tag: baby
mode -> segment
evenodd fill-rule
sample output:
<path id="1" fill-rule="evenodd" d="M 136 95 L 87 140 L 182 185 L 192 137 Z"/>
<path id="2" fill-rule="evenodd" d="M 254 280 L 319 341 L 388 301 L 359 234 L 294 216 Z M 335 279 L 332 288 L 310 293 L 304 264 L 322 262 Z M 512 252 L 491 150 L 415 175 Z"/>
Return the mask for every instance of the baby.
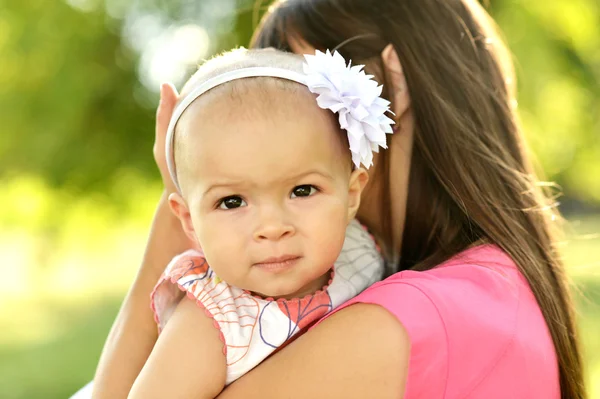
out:
<path id="1" fill-rule="evenodd" d="M 321 53 L 304 58 L 271 50 L 246 51 L 241 48 L 205 62 L 185 86 L 167 133 L 167 161 L 178 192 L 170 195 L 169 203 L 187 235 L 203 249 L 188 251 L 172 259 L 152 295 L 152 309 L 161 335 L 129 394 L 134 398 L 214 398 L 223 389 L 334 309 L 383 277 L 383 262 L 373 239 L 354 218 L 368 177 L 361 165 L 371 166 L 372 152 L 385 145 L 385 135 L 392 132 L 393 121 L 386 116 L 389 103 L 379 97 L 382 89 L 358 67 L 350 68 L 339 54 Z"/>

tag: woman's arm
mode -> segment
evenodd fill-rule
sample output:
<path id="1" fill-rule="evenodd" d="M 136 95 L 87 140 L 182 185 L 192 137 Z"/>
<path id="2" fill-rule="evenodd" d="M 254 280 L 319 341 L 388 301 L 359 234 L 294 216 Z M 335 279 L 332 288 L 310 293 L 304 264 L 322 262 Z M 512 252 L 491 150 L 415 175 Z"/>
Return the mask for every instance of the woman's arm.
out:
<path id="1" fill-rule="evenodd" d="M 207 316 L 203 310 L 194 301 L 184 297 L 179 304 L 160 335 L 151 354 L 135 382 L 129 395 L 129 399 L 148 399 L 179 398 L 212 399 L 216 397 L 224 387 L 226 378 L 226 358 L 223 352 L 223 343 L 219 338 L 219 332 L 213 324 L 213 319 Z"/>
<path id="2" fill-rule="evenodd" d="M 241 398 L 299 398 L 392 398 L 403 398 L 407 375 L 410 346 L 408 334 L 397 318 L 380 306 L 367 304 L 355 304 L 336 313 L 261 364 L 224 390 L 218 398 L 222 399 Z"/>
<path id="3" fill-rule="evenodd" d="M 161 100 L 157 110 L 157 119 L 155 135 L 154 156 L 165 185 L 165 191 L 160 200 L 155 214 L 141 267 L 124 301 L 105 344 L 95 376 L 93 398 L 125 398 L 149 355 L 157 338 L 157 329 L 150 307 L 150 294 L 167 264 L 173 256 L 194 246 L 183 232 L 180 223 L 170 210 L 168 204 L 168 194 L 175 191 L 167 170 L 165 156 L 165 138 L 168 125 L 177 100 L 177 92 L 171 85 L 163 84 L 161 88 Z"/>
<path id="4" fill-rule="evenodd" d="M 150 306 L 150 294 L 167 264 L 174 255 L 190 248 L 191 244 L 183 232 L 177 218 L 173 216 L 168 206 L 166 191 L 161 198 L 155 215 L 142 265 L 130 290 L 124 301 L 105 344 L 95 376 L 93 398 L 125 398 L 149 355 L 157 338 L 157 327 Z"/>

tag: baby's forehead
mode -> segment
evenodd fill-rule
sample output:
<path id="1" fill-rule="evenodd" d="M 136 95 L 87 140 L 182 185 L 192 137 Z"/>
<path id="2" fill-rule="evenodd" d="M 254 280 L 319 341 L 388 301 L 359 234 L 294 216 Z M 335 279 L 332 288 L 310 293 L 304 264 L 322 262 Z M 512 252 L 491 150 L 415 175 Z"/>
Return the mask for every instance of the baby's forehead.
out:
<path id="1" fill-rule="evenodd" d="M 177 147 L 180 148 L 192 141 L 207 139 L 207 135 L 221 135 L 227 126 L 234 125 L 249 132 L 257 125 L 268 125 L 272 129 L 283 132 L 290 129 L 290 124 L 301 126 L 305 129 L 322 131 L 324 137 L 333 134 L 340 135 L 339 126 L 333 113 L 318 106 L 315 95 L 304 86 L 295 82 L 269 77 L 258 77 L 232 81 L 214 88 L 195 99 L 182 115 L 179 121 L 176 136 Z M 254 140 L 250 134 L 241 138 L 243 140 Z"/>
<path id="2" fill-rule="evenodd" d="M 335 116 L 332 112 L 319 108 L 316 102 L 316 96 L 301 85 L 289 82 L 295 86 L 290 90 L 281 88 L 280 83 L 273 79 L 251 78 L 241 87 L 233 89 L 223 88 L 211 95 L 197 98 L 197 103 L 190 106 L 188 114 L 181 119 L 181 133 L 177 139 L 178 164 L 186 163 L 191 174 L 200 169 L 204 178 L 213 170 L 223 170 L 218 165 L 227 158 L 224 168 L 235 165 L 245 164 L 255 159 L 281 167 L 263 170 L 260 174 L 265 177 L 290 167 L 295 171 L 294 162 L 302 162 L 302 159 L 316 161 L 322 159 L 329 169 L 340 170 L 338 165 L 343 164 L 343 170 L 351 170 L 351 159 L 346 136 L 340 128 Z M 263 152 L 253 145 L 258 142 L 262 148 L 269 146 L 270 150 Z M 254 151 L 258 156 L 246 158 L 247 154 Z M 297 152 L 303 152 L 298 161 L 294 160 Z M 280 153 L 288 153 L 289 157 L 282 157 Z M 239 84 L 246 78 L 235 82 Z"/>
<path id="3" fill-rule="evenodd" d="M 345 171 L 351 171 L 351 159 L 347 144 L 342 141 L 343 135 L 326 113 L 322 114 L 309 114 L 297 121 L 293 120 L 291 113 L 277 112 L 269 113 L 266 107 L 262 111 L 252 112 L 240 118 L 220 120 L 217 116 L 211 122 L 202 121 L 193 127 L 188 137 L 187 159 L 192 178 L 196 176 L 198 184 L 202 185 L 209 181 L 231 180 L 241 182 L 268 189 L 277 185 L 295 183 L 300 176 L 316 170 L 335 180 L 346 177 Z M 302 105 L 298 110 L 303 116 L 306 110 Z"/>

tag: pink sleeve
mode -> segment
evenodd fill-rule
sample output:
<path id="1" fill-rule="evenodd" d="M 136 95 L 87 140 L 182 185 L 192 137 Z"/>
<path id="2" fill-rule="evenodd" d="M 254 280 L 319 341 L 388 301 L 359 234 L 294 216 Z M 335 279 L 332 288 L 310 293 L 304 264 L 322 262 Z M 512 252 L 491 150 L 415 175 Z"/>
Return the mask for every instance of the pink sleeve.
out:
<path id="1" fill-rule="evenodd" d="M 508 255 L 495 246 L 487 245 L 472 248 L 436 268 L 424 272 L 402 271 L 372 286 L 333 312 L 356 303 L 378 304 L 395 316 L 407 331 L 411 344 L 407 383 L 404 399 L 451 397 L 455 398 L 472 397 L 491 399 L 518 398 L 560 398 L 560 393 L 557 361 L 551 336 L 537 302 L 526 281 Z"/>
<path id="2" fill-rule="evenodd" d="M 395 281 L 383 281 L 372 286 L 356 297 L 343 305 L 327 316 L 355 303 L 377 304 L 385 308 L 399 320 L 408 333 L 411 344 L 409 366 L 405 399 L 418 398 L 431 398 L 444 397 L 448 371 L 448 339 L 445 325 L 436 306 L 427 295 L 418 287 L 407 282 Z"/>

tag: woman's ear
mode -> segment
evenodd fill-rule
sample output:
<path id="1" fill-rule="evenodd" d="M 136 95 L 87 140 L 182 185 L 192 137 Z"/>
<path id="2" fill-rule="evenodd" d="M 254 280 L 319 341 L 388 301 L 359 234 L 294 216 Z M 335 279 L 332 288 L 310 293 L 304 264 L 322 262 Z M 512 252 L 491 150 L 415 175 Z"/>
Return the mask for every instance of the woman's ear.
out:
<path id="1" fill-rule="evenodd" d="M 369 179 L 368 174 L 366 170 L 362 168 L 356 168 L 352 173 L 350 177 L 349 185 L 348 198 L 348 222 L 355 218 L 361 203 L 361 195 Z"/>
<path id="2" fill-rule="evenodd" d="M 190 212 L 188 207 L 183 198 L 179 193 L 176 192 L 169 195 L 168 199 L 170 208 L 174 215 L 180 220 L 183 230 L 188 238 L 194 243 L 199 245 L 197 236 L 194 229 Z"/>
<path id="3" fill-rule="evenodd" d="M 410 97 L 403 70 L 400 60 L 397 53 L 392 44 L 388 44 L 384 49 L 381 54 L 386 76 L 386 81 L 391 86 L 389 90 L 391 97 L 393 111 L 396 115 L 395 120 L 399 121 L 410 106 Z"/>

